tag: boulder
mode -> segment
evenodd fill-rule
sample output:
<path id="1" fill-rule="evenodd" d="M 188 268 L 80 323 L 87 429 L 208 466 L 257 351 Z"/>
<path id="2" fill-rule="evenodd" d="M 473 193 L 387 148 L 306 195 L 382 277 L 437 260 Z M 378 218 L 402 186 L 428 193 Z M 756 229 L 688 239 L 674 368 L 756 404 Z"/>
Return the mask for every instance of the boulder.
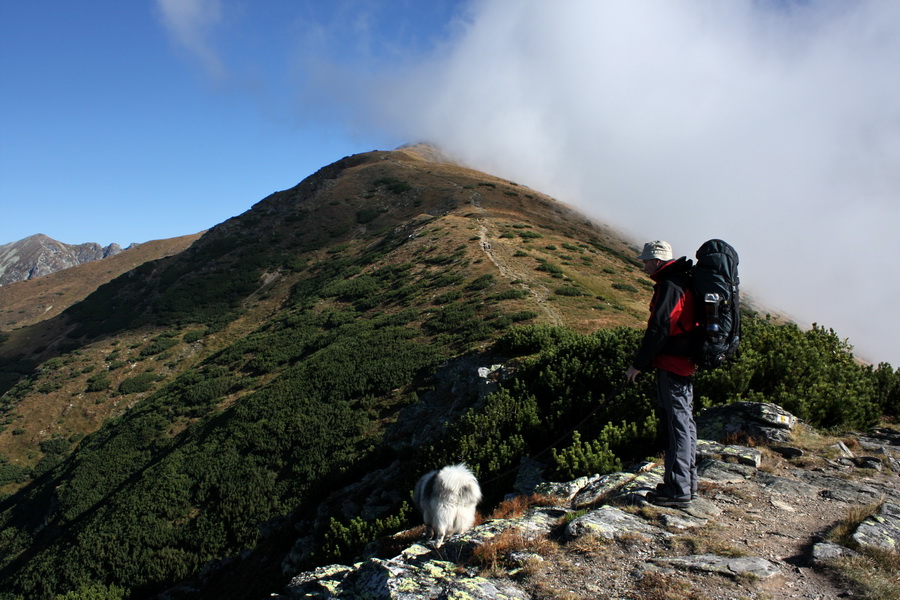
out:
<path id="1" fill-rule="evenodd" d="M 853 541 L 863 548 L 869 547 L 894 552 L 900 551 L 900 505 L 884 502 L 877 512 L 863 520 L 851 537 Z"/>
<path id="2" fill-rule="evenodd" d="M 789 431 L 794 428 L 798 421 L 796 417 L 775 404 L 743 401 L 725 405 L 712 407 L 704 410 L 696 417 L 698 437 L 713 440 L 723 440 L 736 436 L 745 436 L 767 443 L 789 441 Z"/>

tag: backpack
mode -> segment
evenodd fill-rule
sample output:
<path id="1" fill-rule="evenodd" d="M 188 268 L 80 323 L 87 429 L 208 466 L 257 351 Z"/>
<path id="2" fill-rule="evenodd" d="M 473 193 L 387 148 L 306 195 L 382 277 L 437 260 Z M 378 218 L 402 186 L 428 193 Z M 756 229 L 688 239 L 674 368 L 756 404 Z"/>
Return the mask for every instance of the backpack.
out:
<path id="1" fill-rule="evenodd" d="M 740 339 L 740 300 L 739 296 L 738 255 L 732 246 L 718 238 L 703 243 L 696 253 L 697 261 L 691 272 L 692 288 L 694 295 L 695 319 L 696 325 L 693 330 L 692 345 L 692 357 L 700 368 L 709 369 L 719 367 L 736 353 Z"/>

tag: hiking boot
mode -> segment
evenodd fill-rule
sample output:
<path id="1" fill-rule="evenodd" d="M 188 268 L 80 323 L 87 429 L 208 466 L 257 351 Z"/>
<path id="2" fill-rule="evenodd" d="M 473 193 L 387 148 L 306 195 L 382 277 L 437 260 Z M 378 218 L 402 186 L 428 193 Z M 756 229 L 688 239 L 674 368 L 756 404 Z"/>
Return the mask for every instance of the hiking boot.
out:
<path id="1" fill-rule="evenodd" d="M 652 504 L 663 507 L 676 508 L 689 508 L 691 501 L 691 497 L 674 497 L 656 494 L 647 494 L 647 500 Z"/>
<path id="2" fill-rule="evenodd" d="M 669 496 L 665 483 L 658 483 L 655 489 L 650 491 L 647 495 L 648 501 L 652 495 L 656 495 Z M 697 498 L 698 494 L 696 491 L 692 491 L 690 496 L 690 500 L 693 500 Z"/>
<path id="3" fill-rule="evenodd" d="M 659 484 L 654 491 L 652 490 L 646 494 L 646 500 L 651 503 L 658 506 L 676 508 L 687 508 L 694 496 L 674 497 L 666 493 L 664 484 Z"/>

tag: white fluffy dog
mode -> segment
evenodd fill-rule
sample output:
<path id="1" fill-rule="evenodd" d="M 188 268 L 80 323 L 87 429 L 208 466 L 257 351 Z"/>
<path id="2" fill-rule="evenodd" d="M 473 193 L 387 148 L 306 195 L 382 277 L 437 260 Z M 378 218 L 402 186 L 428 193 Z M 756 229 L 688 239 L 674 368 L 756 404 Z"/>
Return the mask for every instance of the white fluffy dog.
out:
<path id="1" fill-rule="evenodd" d="M 413 501 L 416 507 L 422 512 L 429 540 L 435 540 L 435 547 L 439 548 L 446 537 L 466 531 L 474 525 L 476 504 L 481 500 L 482 494 L 477 479 L 464 463 L 445 467 L 437 471 L 432 471 L 420 478 L 415 487 Z"/>

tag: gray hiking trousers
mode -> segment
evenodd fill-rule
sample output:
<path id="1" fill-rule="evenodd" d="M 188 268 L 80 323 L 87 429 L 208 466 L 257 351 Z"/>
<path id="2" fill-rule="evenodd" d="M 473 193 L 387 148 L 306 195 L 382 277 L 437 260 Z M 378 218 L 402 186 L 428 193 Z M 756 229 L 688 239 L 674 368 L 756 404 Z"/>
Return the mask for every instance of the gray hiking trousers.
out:
<path id="1" fill-rule="evenodd" d="M 692 377 L 682 376 L 657 368 L 658 403 L 661 410 L 661 425 L 665 434 L 664 487 L 664 494 L 674 498 L 690 498 L 696 496 L 697 490 L 696 442 L 697 436 L 692 406 L 693 400 L 693 388 Z"/>

